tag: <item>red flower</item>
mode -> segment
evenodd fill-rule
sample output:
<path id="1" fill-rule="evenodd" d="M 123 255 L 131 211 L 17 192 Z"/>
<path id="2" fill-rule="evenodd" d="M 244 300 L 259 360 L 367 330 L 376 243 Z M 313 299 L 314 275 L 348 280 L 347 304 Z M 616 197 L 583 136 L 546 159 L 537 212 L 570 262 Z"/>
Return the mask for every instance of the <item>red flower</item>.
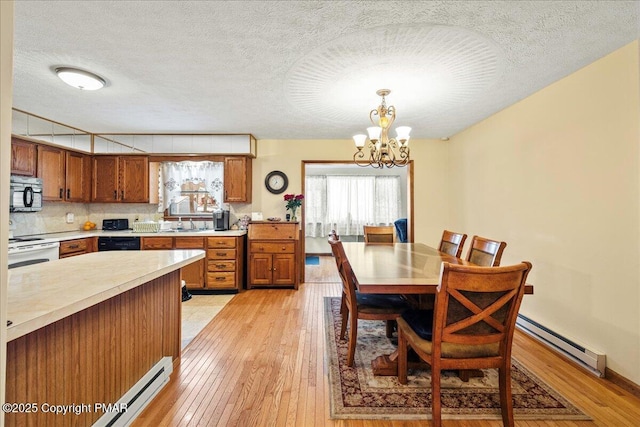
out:
<path id="1" fill-rule="evenodd" d="M 286 209 L 289 210 L 295 211 L 298 207 L 300 207 L 304 198 L 305 197 L 301 194 L 296 195 L 292 194 L 287 194 L 283 197 L 286 202 Z"/>

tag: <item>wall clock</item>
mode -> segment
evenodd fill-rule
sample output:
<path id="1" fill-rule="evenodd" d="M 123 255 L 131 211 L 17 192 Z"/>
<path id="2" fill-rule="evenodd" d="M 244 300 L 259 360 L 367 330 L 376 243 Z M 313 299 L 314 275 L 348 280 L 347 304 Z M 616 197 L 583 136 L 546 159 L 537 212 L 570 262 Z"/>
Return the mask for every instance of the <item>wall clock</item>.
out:
<path id="1" fill-rule="evenodd" d="M 288 185 L 288 179 L 285 173 L 278 171 L 273 171 L 266 175 L 265 181 L 265 185 L 268 191 L 274 194 L 278 194 L 282 193 L 287 189 Z"/>

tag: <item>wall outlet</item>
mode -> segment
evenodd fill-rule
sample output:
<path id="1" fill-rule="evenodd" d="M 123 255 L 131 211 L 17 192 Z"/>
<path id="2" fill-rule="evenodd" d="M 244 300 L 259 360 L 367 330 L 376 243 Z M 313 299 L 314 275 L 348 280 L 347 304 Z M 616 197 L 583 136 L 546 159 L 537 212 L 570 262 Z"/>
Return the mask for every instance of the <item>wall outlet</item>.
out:
<path id="1" fill-rule="evenodd" d="M 74 223 L 75 218 L 73 213 L 66 213 L 65 220 L 66 218 L 66 223 L 70 224 Z"/>

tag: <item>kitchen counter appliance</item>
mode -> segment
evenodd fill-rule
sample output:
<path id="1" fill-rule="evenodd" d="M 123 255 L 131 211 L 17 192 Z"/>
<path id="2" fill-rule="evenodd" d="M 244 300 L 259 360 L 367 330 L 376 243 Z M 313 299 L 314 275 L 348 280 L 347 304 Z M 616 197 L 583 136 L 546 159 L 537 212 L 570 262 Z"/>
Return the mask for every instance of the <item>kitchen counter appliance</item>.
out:
<path id="1" fill-rule="evenodd" d="M 10 269 L 55 260 L 59 258 L 59 242 L 37 242 L 43 238 L 16 238 L 9 240 L 8 253 L 8 268 Z"/>
<path id="2" fill-rule="evenodd" d="M 125 230 L 129 229 L 129 224 L 128 219 L 104 219 L 102 223 L 102 229 L 105 230 L 114 231 L 121 230 Z"/>
<path id="3" fill-rule="evenodd" d="M 42 210 L 42 179 L 40 178 L 17 176 L 12 175 L 10 178 L 10 212 L 33 212 Z"/>
<path id="4" fill-rule="evenodd" d="M 98 251 L 104 251 L 127 250 L 140 250 L 141 248 L 140 237 L 129 236 L 129 237 L 105 237 L 98 237 Z"/>
<path id="5" fill-rule="evenodd" d="M 229 210 L 220 210 L 213 212 L 213 216 L 214 230 L 217 231 L 224 231 L 229 230 Z"/>

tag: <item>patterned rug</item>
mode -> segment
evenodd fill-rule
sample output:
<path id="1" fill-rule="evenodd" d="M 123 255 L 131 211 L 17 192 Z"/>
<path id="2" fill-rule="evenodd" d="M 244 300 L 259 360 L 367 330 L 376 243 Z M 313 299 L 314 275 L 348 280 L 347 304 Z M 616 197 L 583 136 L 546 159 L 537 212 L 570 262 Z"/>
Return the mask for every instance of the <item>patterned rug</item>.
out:
<path id="1" fill-rule="evenodd" d="M 374 376 L 371 369 L 371 361 L 378 355 L 392 353 L 396 348 L 384 334 L 384 322 L 359 320 L 359 324 L 354 367 L 346 367 L 347 341 L 339 340 L 340 326 L 340 297 L 325 297 L 325 318 L 329 373 L 329 382 L 332 419 L 379 419 L 420 420 L 431 419 L 430 370 L 409 370 L 408 385 L 401 385 L 395 376 L 391 377 Z M 454 372 L 443 372 L 442 387 L 442 419 L 501 419 L 496 370 L 483 370 L 483 377 L 473 378 L 467 383 L 461 382 Z M 512 379 L 512 392 L 514 400 L 514 414 L 516 419 L 565 420 L 589 420 L 590 418 L 548 385 L 538 378 L 513 358 Z"/>

